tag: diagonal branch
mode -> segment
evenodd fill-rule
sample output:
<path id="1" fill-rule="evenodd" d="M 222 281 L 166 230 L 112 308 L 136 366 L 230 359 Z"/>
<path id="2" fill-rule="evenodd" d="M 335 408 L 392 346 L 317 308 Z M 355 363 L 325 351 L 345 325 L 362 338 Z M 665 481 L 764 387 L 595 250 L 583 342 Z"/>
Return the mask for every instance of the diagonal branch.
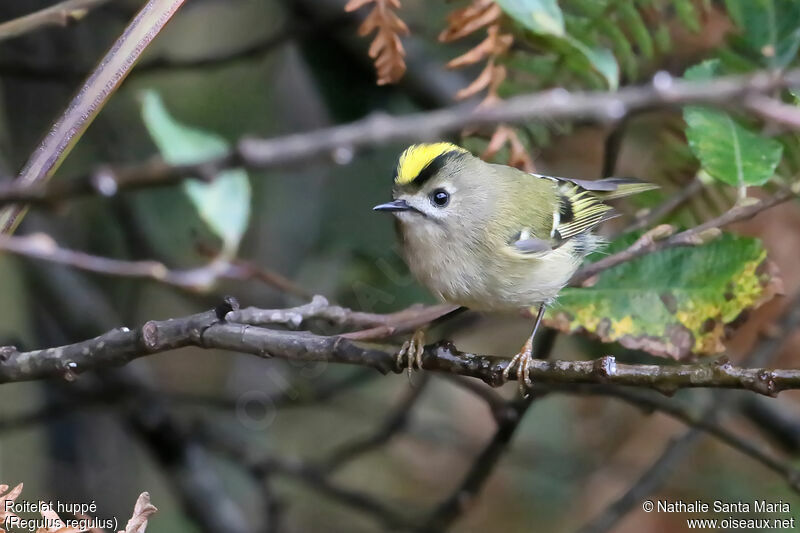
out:
<path id="1" fill-rule="evenodd" d="M 656 460 L 624 494 L 590 522 L 579 529 L 577 533 L 605 533 L 611 530 L 626 513 L 634 506 L 640 504 L 642 500 L 657 490 L 674 470 L 675 465 L 681 461 L 691 450 L 694 444 L 701 433 L 697 428 L 690 428 L 683 433 L 669 442 Z"/>
<path id="2" fill-rule="evenodd" d="M 624 401 L 640 409 L 648 411 L 658 411 L 684 423 L 691 428 L 703 431 L 739 452 L 752 458 L 786 479 L 794 489 L 800 491 L 800 472 L 789 462 L 782 459 L 755 443 L 743 438 L 719 423 L 713 415 L 722 402 L 720 398 L 713 398 L 709 405 L 699 409 L 690 408 L 666 397 L 649 394 L 644 391 L 627 388 L 605 386 L 569 385 L 561 387 L 547 387 L 548 390 L 591 396 L 606 396 Z"/>
<path id="3" fill-rule="evenodd" d="M 770 208 L 797 197 L 800 192 L 800 187 L 794 186 L 790 189 L 785 189 L 766 199 L 743 205 L 738 205 L 719 216 L 690 229 L 672 235 L 673 229 L 667 225 L 658 226 L 649 231 L 626 249 L 605 257 L 578 270 L 571 280 L 570 285 L 579 286 L 601 272 L 618 265 L 660 250 L 681 246 L 693 246 L 702 244 L 718 236 L 720 228 L 736 222 L 751 218 Z"/>
<path id="4" fill-rule="evenodd" d="M 463 513 L 479 494 L 510 445 L 513 437 L 533 402 L 546 395 L 548 391 L 538 390 L 525 397 L 507 402 L 503 409 L 493 411 L 497 426 L 493 436 L 475 459 L 461 482 L 451 494 L 436 507 L 424 523 L 420 531 L 431 532 L 447 530 Z M 536 351 L 544 360 L 550 357 L 558 333 L 554 330 L 549 330 L 540 338 Z"/>
<path id="5" fill-rule="evenodd" d="M 148 0 L 126 28 L 92 73 L 33 153 L 12 185 L 19 190 L 45 186 L 85 131 L 129 72 L 142 53 L 186 0 Z M 0 209 L 0 234 L 12 234 L 27 210 L 26 204 L 11 204 Z"/>
<path id="6" fill-rule="evenodd" d="M 344 486 L 331 480 L 324 469 L 310 463 L 296 459 L 286 460 L 271 456 L 254 457 L 253 451 L 245 444 L 228 432 L 216 430 L 201 423 L 196 429 L 199 436 L 211 450 L 244 467 L 251 477 L 265 484 L 274 476 L 288 477 L 297 480 L 309 489 L 324 495 L 337 502 L 357 510 L 376 519 L 391 531 L 408 529 L 411 523 L 406 513 L 396 512 L 368 493 L 355 490 Z"/>

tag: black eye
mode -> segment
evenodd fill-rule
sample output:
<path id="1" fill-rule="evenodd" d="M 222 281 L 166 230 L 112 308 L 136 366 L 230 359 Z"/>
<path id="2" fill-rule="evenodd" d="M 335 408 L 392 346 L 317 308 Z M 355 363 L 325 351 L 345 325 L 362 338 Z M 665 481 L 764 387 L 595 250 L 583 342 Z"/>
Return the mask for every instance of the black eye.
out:
<path id="1" fill-rule="evenodd" d="M 443 189 L 436 189 L 431 193 L 430 197 L 433 204 L 438 207 L 445 207 L 449 203 L 450 197 L 449 193 Z"/>

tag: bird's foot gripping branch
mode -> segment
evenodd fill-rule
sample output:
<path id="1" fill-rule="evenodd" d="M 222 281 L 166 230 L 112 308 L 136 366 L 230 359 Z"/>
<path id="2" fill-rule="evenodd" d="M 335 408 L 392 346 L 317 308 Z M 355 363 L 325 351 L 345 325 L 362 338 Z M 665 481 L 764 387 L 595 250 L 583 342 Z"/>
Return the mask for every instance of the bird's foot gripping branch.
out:
<path id="1" fill-rule="evenodd" d="M 402 329 L 386 321 L 386 317 L 400 317 L 404 324 L 413 323 L 406 312 L 390 315 L 372 315 L 330 305 L 320 297 L 310 304 L 288 309 L 238 309 L 229 300 L 215 309 L 184 317 L 148 322 L 136 329 L 120 327 L 83 342 L 31 351 L 21 351 L 9 346 L 0 349 L 0 383 L 56 378 L 73 379 L 84 371 L 121 365 L 141 357 L 189 346 L 207 349 L 220 349 L 266 357 L 362 365 L 385 373 L 403 371 L 405 361 L 396 362 L 397 346 L 379 345 L 345 337 L 349 334 L 321 335 L 306 331 L 278 329 L 274 326 L 309 327 L 318 320 L 347 329 L 360 328 L 387 336 Z M 708 363 L 680 364 L 621 364 L 611 355 L 594 360 L 582 361 L 553 360 L 548 361 L 534 359 L 529 369 L 534 384 L 549 385 L 583 384 L 594 385 L 619 385 L 656 390 L 668 394 L 680 389 L 697 387 L 742 389 L 773 396 L 784 390 L 800 389 L 800 370 L 738 367 L 723 359 Z M 469 353 L 458 350 L 451 342 L 444 341 L 426 346 L 421 356 L 422 368 L 426 370 L 476 378 L 496 387 L 504 382 L 503 373 L 511 360 L 507 358 Z M 430 320 L 430 308 L 415 307 L 416 311 Z"/>

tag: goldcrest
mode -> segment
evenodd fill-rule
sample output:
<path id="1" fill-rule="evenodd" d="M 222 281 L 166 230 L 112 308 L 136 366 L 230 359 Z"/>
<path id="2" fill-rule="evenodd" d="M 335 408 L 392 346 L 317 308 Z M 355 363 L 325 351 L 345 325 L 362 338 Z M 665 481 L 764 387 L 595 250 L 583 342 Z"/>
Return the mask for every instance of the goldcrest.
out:
<path id="1" fill-rule="evenodd" d="M 533 339 L 546 307 L 569 281 L 587 254 L 596 249 L 602 240 L 592 232 L 600 223 L 615 216 L 615 211 L 605 201 L 653 189 L 655 185 L 633 179 L 613 178 L 590 181 L 532 174 L 504 165 L 488 163 L 455 144 L 441 142 L 411 146 L 401 154 L 395 174 L 392 201 L 376 206 L 374 210 L 392 213 L 396 218 L 403 255 L 413 275 L 439 299 L 475 310 L 491 311 L 539 308 L 533 331 L 525 344 L 504 371 L 504 378 L 508 379 L 511 368 L 515 367 L 520 386 L 531 386 L 530 373 Z M 420 366 L 423 343 L 416 334 L 398 356 L 406 356 L 409 367 Z"/>

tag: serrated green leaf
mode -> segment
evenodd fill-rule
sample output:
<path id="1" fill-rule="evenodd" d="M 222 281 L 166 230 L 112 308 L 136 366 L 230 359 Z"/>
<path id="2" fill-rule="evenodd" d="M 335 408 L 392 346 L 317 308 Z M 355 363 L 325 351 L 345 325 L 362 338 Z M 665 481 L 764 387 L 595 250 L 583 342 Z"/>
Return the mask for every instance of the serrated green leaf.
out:
<path id="1" fill-rule="evenodd" d="M 717 110 L 699 107 L 686 107 L 683 113 L 687 126 L 686 132 L 690 148 L 701 162 L 703 169 L 713 177 L 733 186 L 755 186 L 764 184 L 773 176 L 782 156 L 782 146 L 778 141 L 760 136 L 741 125 L 729 115 Z"/>
<path id="2" fill-rule="evenodd" d="M 541 35 L 549 35 L 559 37 L 566 36 L 564 16 L 556 0 L 496 0 L 504 12 L 529 30 Z"/>
<path id="3" fill-rule="evenodd" d="M 758 57 L 763 65 L 773 68 L 784 68 L 794 59 L 800 46 L 800 3 L 796 0 L 726 0 L 725 4 L 728 12 L 735 23 L 744 32 L 739 42 L 747 48 L 751 56 Z"/>
<path id="4" fill-rule="evenodd" d="M 703 169 L 714 178 L 731 185 L 739 187 L 761 185 L 765 183 L 773 176 L 782 156 L 783 148 L 778 141 L 764 137 L 742 125 L 728 114 L 719 110 L 697 106 L 686 106 L 683 112 L 684 119 L 687 125 L 686 133 L 690 149 L 700 161 Z M 704 81 L 712 78 L 719 67 L 719 60 L 707 60 L 687 70 L 684 77 L 692 81 Z"/>
<path id="5" fill-rule="evenodd" d="M 780 282 L 760 242 L 756 239 L 725 234 L 720 238 L 702 246 L 673 248 L 647 255 L 603 272 L 591 287 L 565 288 L 546 316 L 546 324 L 565 332 L 588 332 L 606 342 L 619 342 L 626 347 L 643 350 L 656 355 L 685 359 L 692 355 L 708 355 L 722 352 L 726 327 L 746 310 L 757 307 L 780 291 Z M 613 243 L 607 251 L 611 253 L 627 248 L 637 236 L 629 236 Z"/>
<path id="6" fill-rule="evenodd" d="M 221 171 L 214 181 L 207 183 L 195 180 L 186 180 L 182 187 L 200 217 L 212 232 L 222 240 L 224 255 L 234 255 L 248 224 L 250 213 L 251 189 L 247 173 L 242 168 Z M 218 135 L 181 124 L 171 117 L 159 95 L 154 91 L 147 91 L 142 95 L 141 112 L 144 123 L 163 158 L 170 164 L 191 164 L 226 154 L 230 148 L 227 141 Z"/>

